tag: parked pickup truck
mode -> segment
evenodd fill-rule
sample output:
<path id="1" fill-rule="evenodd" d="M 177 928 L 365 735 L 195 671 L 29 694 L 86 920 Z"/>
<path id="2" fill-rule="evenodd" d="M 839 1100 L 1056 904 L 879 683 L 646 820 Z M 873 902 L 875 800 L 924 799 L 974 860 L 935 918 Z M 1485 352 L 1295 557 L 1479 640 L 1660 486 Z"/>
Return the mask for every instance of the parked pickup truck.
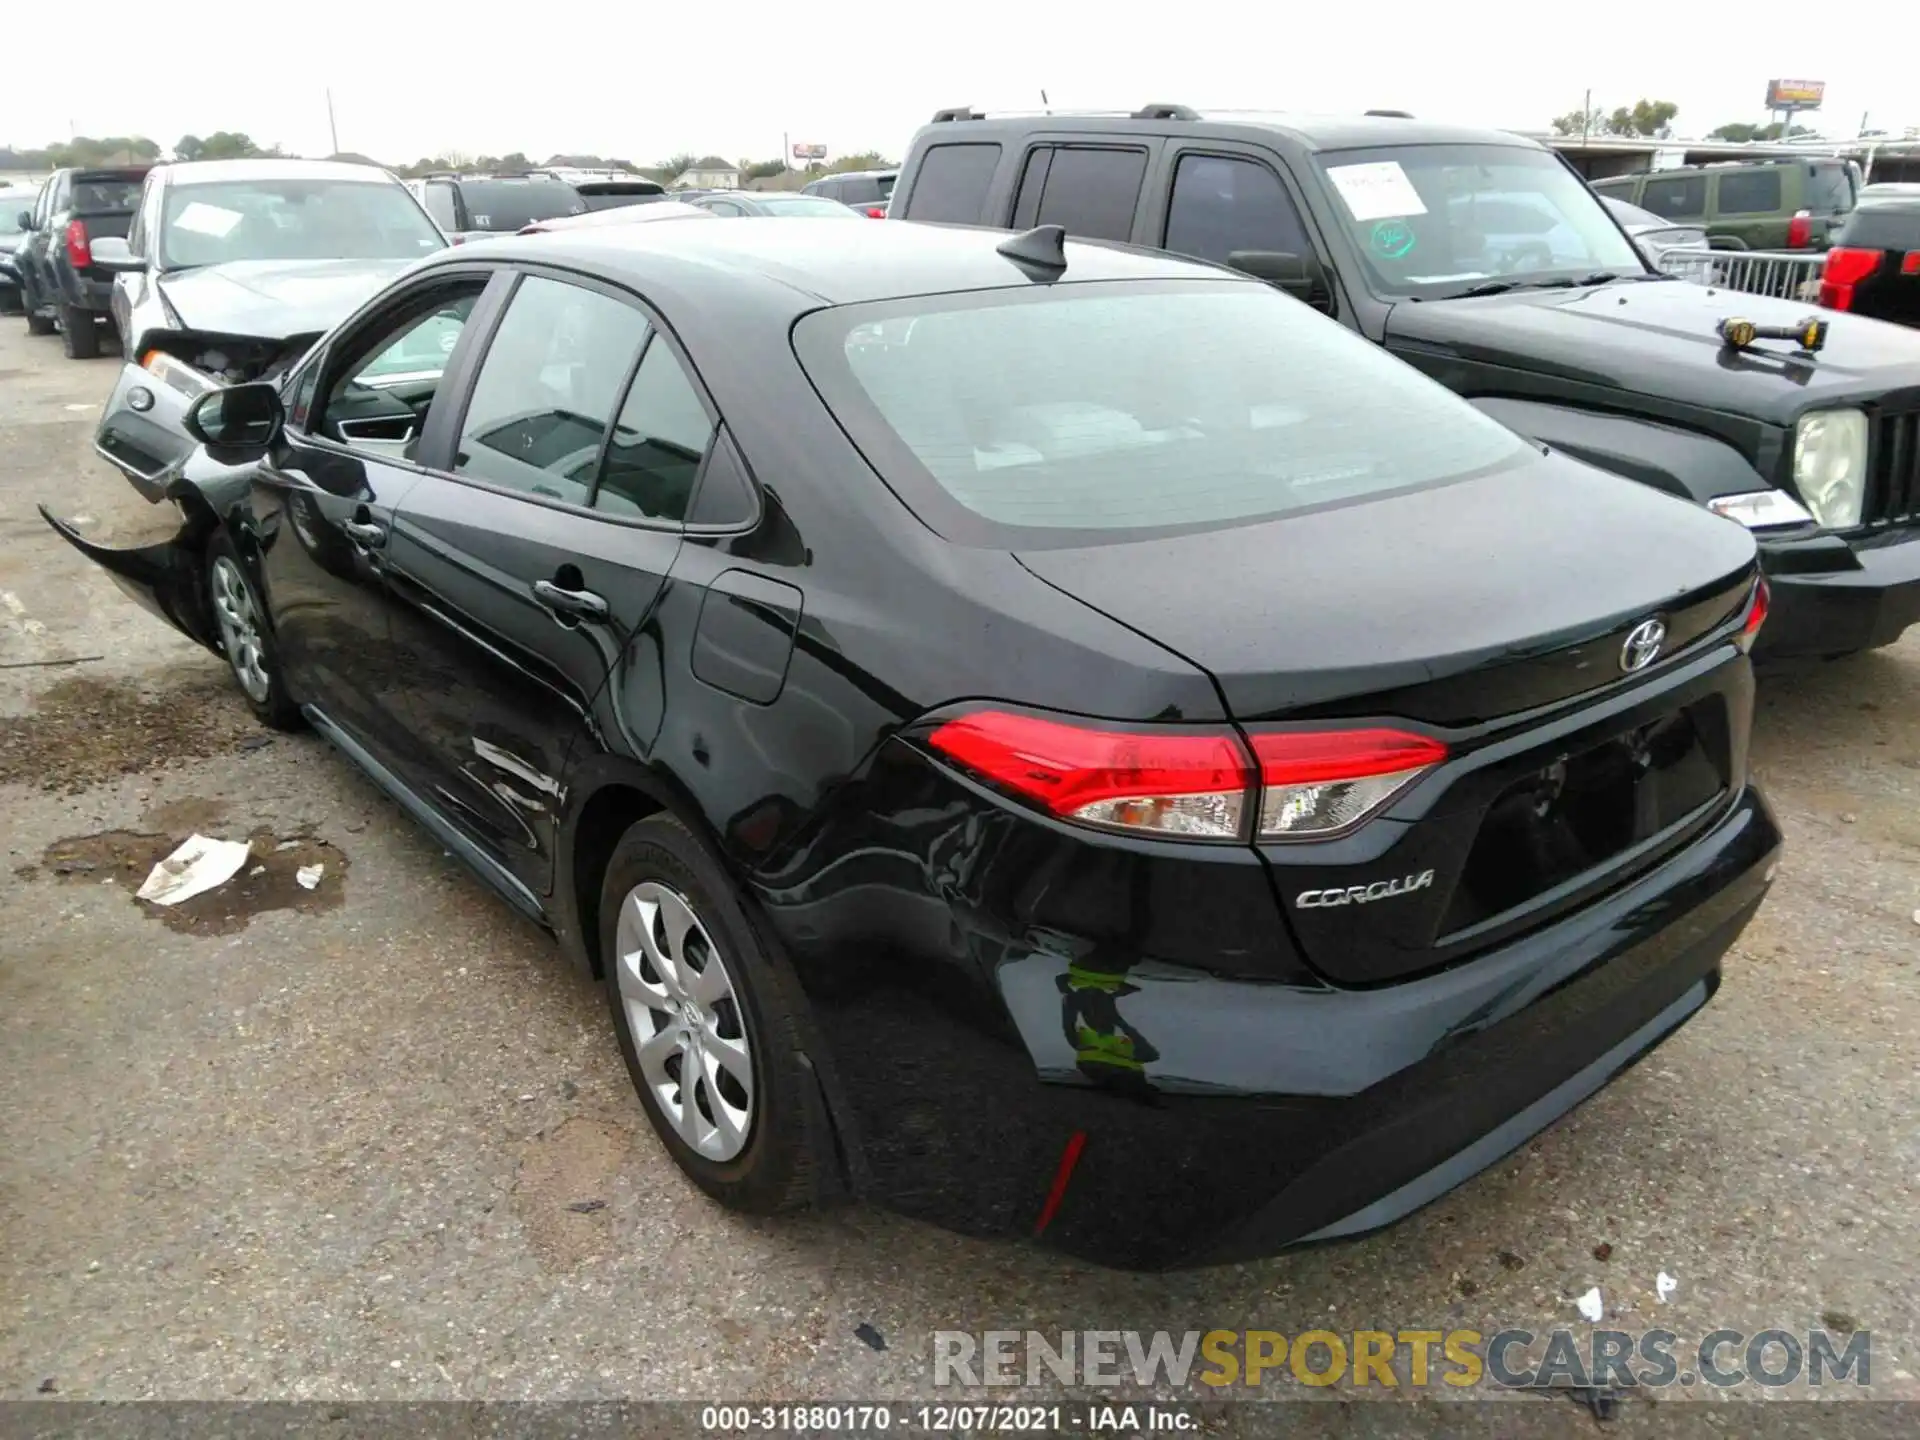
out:
<path id="1" fill-rule="evenodd" d="M 129 232 L 149 166 L 63 170 L 56 171 L 45 184 L 33 209 L 26 216 L 28 234 L 16 257 L 29 333 L 44 335 L 60 330 L 68 358 L 89 359 L 99 355 L 99 325 L 109 318 L 116 272 L 95 263 L 91 245 L 102 237 L 124 238 Z"/>
<path id="2" fill-rule="evenodd" d="M 1766 657 L 1825 657 L 1889 644 L 1920 618 L 1920 336 L 1882 321 L 1678 280 L 1656 273 L 1582 178 L 1550 148 L 1509 133 L 1424 123 L 1395 112 L 1338 118 L 1213 114 L 1164 103 L 1121 117 L 1057 113 L 986 117 L 969 109 L 943 110 L 916 134 L 891 200 L 890 219 L 1020 228 L 1060 225 L 1071 236 L 1121 241 L 1193 255 L 1260 276 L 1416 366 L 1534 441 L 1708 508 L 1754 532 L 1772 587 L 1774 610 L 1758 645 Z"/>

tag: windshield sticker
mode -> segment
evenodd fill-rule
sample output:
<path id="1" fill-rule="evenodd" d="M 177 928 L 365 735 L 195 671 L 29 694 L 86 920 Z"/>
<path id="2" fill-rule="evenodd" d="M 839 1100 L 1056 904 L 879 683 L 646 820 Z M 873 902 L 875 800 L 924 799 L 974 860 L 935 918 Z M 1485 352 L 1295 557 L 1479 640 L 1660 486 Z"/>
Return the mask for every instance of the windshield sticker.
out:
<path id="1" fill-rule="evenodd" d="M 194 201 L 185 206 L 173 222 L 178 229 L 224 239 L 244 218 L 242 213 L 202 202 Z"/>
<path id="2" fill-rule="evenodd" d="M 1370 232 L 1370 247 L 1374 254 L 1382 258 L 1395 260 L 1405 258 L 1416 248 L 1417 238 L 1412 229 L 1403 221 L 1394 219 L 1377 221 Z"/>
<path id="3" fill-rule="evenodd" d="M 1327 172 L 1356 222 L 1362 222 L 1426 214 L 1427 210 L 1400 164 L 1395 160 L 1333 167 Z"/>

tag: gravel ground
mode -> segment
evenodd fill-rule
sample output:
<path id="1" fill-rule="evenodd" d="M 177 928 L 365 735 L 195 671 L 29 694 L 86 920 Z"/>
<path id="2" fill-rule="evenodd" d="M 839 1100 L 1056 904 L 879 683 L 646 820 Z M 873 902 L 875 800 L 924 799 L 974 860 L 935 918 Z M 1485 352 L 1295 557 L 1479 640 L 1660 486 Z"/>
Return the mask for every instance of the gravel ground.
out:
<path id="1" fill-rule="evenodd" d="M 1920 1339 L 1920 1105 L 1920 641 L 1765 684 L 1756 761 L 1791 837 L 1776 892 L 1732 956 L 1716 1001 L 1656 1055 L 1509 1159 L 1387 1234 L 1258 1264 L 1153 1278 L 1103 1271 L 1026 1249 L 967 1241 L 862 1207 L 776 1224 L 728 1217 L 682 1180 L 649 1133 L 620 1063 L 599 994 L 323 744 L 256 730 L 217 662 L 140 611 L 39 522 L 42 500 L 109 540 L 155 530 L 156 513 L 91 454 L 90 434 L 118 362 L 71 363 L 9 319 L 0 339 L 0 835 L 0 1399 L 738 1399 L 930 1395 L 935 1329 L 1582 1328 L 1573 1299 L 1596 1285 L 1620 1328 L 1871 1329 L 1875 1397 L 1912 1397 Z M 165 919 L 130 895 L 148 864 L 193 830 L 257 840 L 268 869 Z M 1572 1406 L 1529 1398 L 1510 1407 L 1550 1434 L 1583 1418 Z M 1824 1412 L 1820 1433 L 1867 1429 L 1887 1412 L 1860 1403 Z M 1403 1411 L 1372 1424 L 1430 1433 L 1431 1412 Z M 314 892 L 288 882 L 293 867 L 326 864 Z M 1634 1399 L 1620 1422 L 1636 1428 L 1653 1404 Z M 1669 1303 L 1654 1296 L 1659 1271 L 1678 1279 Z"/>

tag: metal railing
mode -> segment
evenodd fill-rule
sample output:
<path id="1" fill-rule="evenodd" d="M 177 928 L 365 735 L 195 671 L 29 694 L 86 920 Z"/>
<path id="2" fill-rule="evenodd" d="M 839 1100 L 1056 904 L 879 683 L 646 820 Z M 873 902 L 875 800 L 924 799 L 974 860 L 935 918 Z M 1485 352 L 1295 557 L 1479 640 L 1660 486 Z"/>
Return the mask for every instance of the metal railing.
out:
<path id="1" fill-rule="evenodd" d="M 1818 301 L 1819 284 L 1826 262 L 1825 253 L 1742 251 L 1689 246 L 1668 248 L 1660 253 L 1657 264 L 1662 272 L 1691 282 L 1739 292 L 1812 304 Z"/>

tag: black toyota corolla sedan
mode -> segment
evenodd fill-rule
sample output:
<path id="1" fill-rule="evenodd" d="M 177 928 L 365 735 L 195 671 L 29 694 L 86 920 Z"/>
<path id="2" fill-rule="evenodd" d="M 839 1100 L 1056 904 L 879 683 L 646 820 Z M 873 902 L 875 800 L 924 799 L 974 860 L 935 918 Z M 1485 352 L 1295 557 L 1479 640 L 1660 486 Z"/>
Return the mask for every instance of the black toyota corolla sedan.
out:
<path id="1" fill-rule="evenodd" d="M 62 532 L 179 627 L 222 654 L 264 721 L 313 726 L 605 983 L 614 1025 L 644 1109 L 675 1161 L 721 1202 L 764 1213 L 857 1194 L 972 1233 L 1029 1237 L 1133 1268 L 1205 1263 L 1379 1227 L 1445 1192 L 1566 1112 L 1698 1011 L 1771 880 L 1781 836 L 1748 771 L 1752 643 L 1767 607 L 1751 537 L 1738 525 L 1530 444 L 1334 322 L 1246 276 L 1139 250 L 977 230 L 744 219 L 730 225 L 639 225 L 502 240 L 421 261 L 322 341 L 281 382 L 241 384 L 195 402 L 201 449 L 168 489 L 185 522 L 170 545 L 115 552 Z"/>

